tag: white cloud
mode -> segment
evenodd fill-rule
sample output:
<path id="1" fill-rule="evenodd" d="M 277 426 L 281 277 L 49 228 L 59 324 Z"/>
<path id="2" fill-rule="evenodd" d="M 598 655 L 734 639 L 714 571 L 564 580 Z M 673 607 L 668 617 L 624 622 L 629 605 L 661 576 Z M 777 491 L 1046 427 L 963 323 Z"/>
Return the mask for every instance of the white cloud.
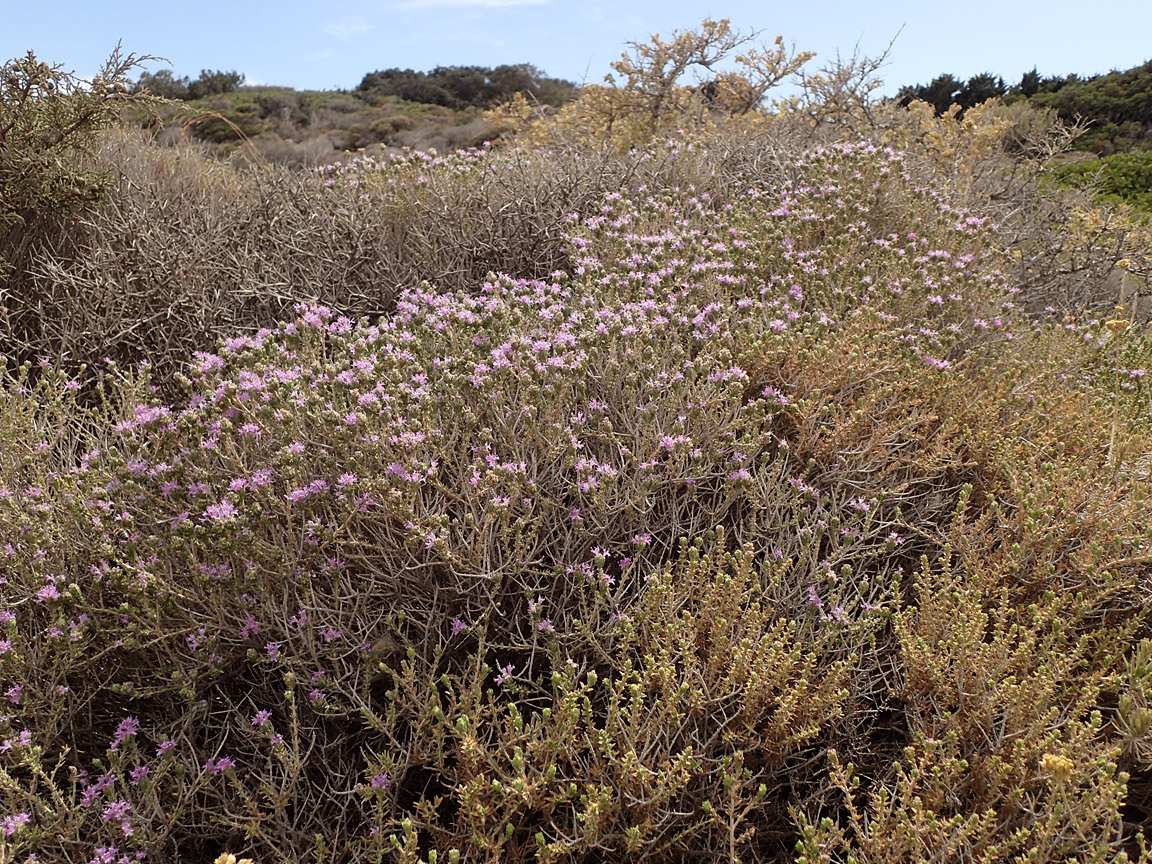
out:
<path id="1" fill-rule="evenodd" d="M 446 32 L 414 32 L 407 36 L 406 41 L 410 43 L 430 42 L 443 43 L 466 43 L 484 45 L 495 47 L 505 47 L 509 44 L 504 40 L 491 36 L 487 32 L 479 30 L 466 30 Z"/>
<path id="2" fill-rule="evenodd" d="M 578 10 L 580 17 L 591 23 L 596 24 L 602 23 L 606 18 L 604 7 L 599 5 L 582 6 Z"/>
<path id="3" fill-rule="evenodd" d="M 354 36 L 362 34 L 371 30 L 373 26 L 360 19 L 344 20 L 328 23 L 323 27 L 324 32 L 339 39 L 346 40 Z"/>
<path id="4" fill-rule="evenodd" d="M 394 8 L 403 9 L 416 9 L 446 7 L 463 8 L 500 8 L 530 5 L 551 5 L 552 0 L 404 0 L 406 1 L 394 4 Z"/>

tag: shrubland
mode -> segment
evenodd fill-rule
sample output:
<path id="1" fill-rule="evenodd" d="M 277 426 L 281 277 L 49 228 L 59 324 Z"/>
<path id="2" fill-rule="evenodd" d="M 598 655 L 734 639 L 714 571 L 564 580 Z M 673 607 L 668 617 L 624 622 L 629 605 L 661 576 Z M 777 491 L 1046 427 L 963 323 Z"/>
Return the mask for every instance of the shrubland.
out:
<path id="1" fill-rule="evenodd" d="M 0 857 L 16 861 L 571 861 L 1145 861 L 1152 754 L 1152 635 L 1148 629 L 1149 337 L 1139 298 L 1147 234 L 1106 202 L 1043 182 L 1068 133 L 1048 119 L 972 109 L 962 118 L 871 103 L 866 58 L 809 77 L 809 98 L 773 113 L 710 107 L 668 75 L 640 78 L 526 126 L 521 146 L 343 161 L 317 173 L 221 164 L 192 149 L 160 149 L 132 131 L 107 134 L 90 165 L 108 173 L 102 203 L 27 241 L 31 264 L 3 287 L 5 375 L 0 397 Z M 592 138 L 580 132 L 613 99 L 651 100 L 663 80 L 675 100 Z M 673 54 L 724 28 L 711 23 L 650 47 Z"/>
<path id="2" fill-rule="evenodd" d="M 1065 182 L 1098 183 L 1098 191 L 1114 203 L 1122 206 L 1126 204 L 1146 214 L 1152 212 L 1152 151 L 1117 153 L 1098 160 L 1082 160 L 1061 166 L 1056 176 Z"/>
<path id="3" fill-rule="evenodd" d="M 474 146 L 500 138 L 502 128 L 482 120 L 483 108 L 469 106 L 449 107 L 436 103 L 411 101 L 384 92 L 299 91 L 284 87 L 245 86 L 233 91 L 207 94 L 195 99 L 169 100 L 161 111 L 132 119 L 162 144 L 194 142 L 216 159 L 284 165 L 294 168 L 323 166 L 343 158 L 346 150 L 363 150 L 373 158 L 406 147 L 414 149 L 438 149 L 443 152 Z"/>
<path id="4" fill-rule="evenodd" d="M 1055 111 L 1066 124 L 1085 123 L 1091 128 L 1076 142 L 1076 149 L 1091 150 L 1102 156 L 1120 152 L 1148 151 L 1152 139 L 1152 60 L 1137 66 L 1083 78 L 1076 74 L 1040 76 L 1035 68 L 1023 74 L 1018 84 L 1008 87 L 1003 78 L 987 72 L 973 76 L 965 82 L 948 73 L 938 76 L 927 85 L 911 85 L 900 88 L 897 98 L 906 103 L 919 99 L 930 103 L 938 115 L 947 112 L 955 103 L 962 112 L 993 98 Z"/>
<path id="5" fill-rule="evenodd" d="M 169 68 L 142 72 L 128 90 L 134 96 L 161 97 L 165 107 L 143 114 L 125 116 L 164 143 L 196 141 L 214 156 L 308 168 L 332 163 L 347 150 L 364 150 L 373 157 L 402 148 L 452 150 L 477 146 L 500 137 L 507 130 L 481 118 L 482 112 L 518 95 L 545 109 L 559 107 L 574 97 L 575 84 L 548 77 L 529 63 L 494 67 L 438 67 L 428 72 L 392 68 L 368 73 L 356 89 L 340 91 L 298 91 L 291 88 L 246 84 L 241 73 L 203 69 L 197 79 L 176 76 Z"/>

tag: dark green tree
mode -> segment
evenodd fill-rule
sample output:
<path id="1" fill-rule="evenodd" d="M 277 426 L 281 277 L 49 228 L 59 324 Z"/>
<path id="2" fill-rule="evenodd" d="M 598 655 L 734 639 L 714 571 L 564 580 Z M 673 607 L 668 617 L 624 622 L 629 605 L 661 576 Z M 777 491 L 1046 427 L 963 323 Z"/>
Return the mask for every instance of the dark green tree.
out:
<path id="1" fill-rule="evenodd" d="M 1002 78 L 986 72 L 971 77 L 956 97 L 956 101 L 965 109 L 973 107 L 990 99 L 1001 97 L 1007 92 L 1007 88 Z"/>
<path id="2" fill-rule="evenodd" d="M 1058 92 L 1068 84 L 1078 82 L 1078 75 L 1072 74 L 1067 76 L 1047 76 L 1042 79 L 1040 85 L 1040 92 L 1047 93 L 1054 93 Z"/>
<path id="3" fill-rule="evenodd" d="M 448 93 L 452 103 L 450 107 L 476 106 L 487 104 L 488 78 L 489 69 L 475 66 L 460 66 L 458 67 L 438 67 L 428 73 L 427 80 Z"/>
<path id="4" fill-rule="evenodd" d="M 189 98 L 189 77 L 176 78 L 170 70 L 162 69 L 155 73 L 143 72 L 130 90 L 134 94 L 146 92 L 152 95 L 167 99 L 178 100 L 185 100 Z"/>
<path id="5" fill-rule="evenodd" d="M 548 78 L 531 64 L 501 65 L 493 69 L 478 66 L 438 67 L 427 73 L 395 68 L 378 71 L 366 74 L 357 89 L 361 93 L 396 97 L 409 101 L 455 108 L 476 107 L 491 107 L 506 101 L 517 93 L 525 93 L 540 102 L 557 106 L 572 98 L 576 88 L 571 82 Z"/>
<path id="6" fill-rule="evenodd" d="M 175 100 L 188 100 L 201 98 L 210 95 L 233 92 L 243 84 L 244 76 L 235 70 L 231 71 L 209 70 L 204 69 L 196 80 L 192 81 L 186 76 L 177 79 L 170 70 L 160 70 L 155 73 L 143 72 L 131 89 L 132 93 L 148 92 L 152 95 Z"/>
<path id="7" fill-rule="evenodd" d="M 528 64 L 502 65 L 491 70 L 488 75 L 489 85 L 489 98 L 495 103 L 505 102 L 517 93 L 525 93 L 538 97 L 539 83 L 544 77 L 535 67 Z"/>
<path id="8" fill-rule="evenodd" d="M 1041 80 L 1035 65 L 1033 69 L 1023 74 L 1020 83 L 1016 88 L 1020 93 L 1026 97 L 1030 97 L 1034 95 L 1040 90 Z"/>
<path id="9" fill-rule="evenodd" d="M 357 89 L 363 93 L 381 96 L 393 96 L 407 101 L 451 107 L 455 107 L 455 101 L 451 94 L 439 84 L 430 80 L 427 74 L 409 69 L 390 68 L 365 75 Z"/>
<path id="10" fill-rule="evenodd" d="M 188 99 L 196 99 L 211 95 L 233 92 L 241 86 L 245 77 L 237 71 L 205 70 L 201 71 L 199 78 L 191 83 L 188 88 Z"/>
<path id="11" fill-rule="evenodd" d="M 950 75 L 941 75 L 927 85 L 908 85 L 898 91 L 897 98 L 903 106 L 914 100 L 927 101 L 940 115 L 953 103 L 959 104 L 962 111 L 990 98 L 1008 95 L 1025 98 L 1036 107 L 1054 109 L 1064 123 L 1083 122 L 1090 128 L 1077 139 L 1077 147 L 1097 151 L 1100 155 L 1137 150 L 1152 150 L 1152 60 L 1130 69 L 1083 78 L 1076 74 L 1041 76 L 1035 68 L 1023 74 L 1019 84 L 1007 89 L 1002 78 L 986 73 L 975 75 L 964 84 Z"/>
<path id="12" fill-rule="evenodd" d="M 957 99 L 964 87 L 964 83 L 950 74 L 944 74 L 935 78 L 929 85 L 912 85 L 901 88 L 897 95 L 900 104 L 905 106 L 914 101 L 923 101 L 931 104 L 938 115 L 945 113 L 948 109 Z"/>

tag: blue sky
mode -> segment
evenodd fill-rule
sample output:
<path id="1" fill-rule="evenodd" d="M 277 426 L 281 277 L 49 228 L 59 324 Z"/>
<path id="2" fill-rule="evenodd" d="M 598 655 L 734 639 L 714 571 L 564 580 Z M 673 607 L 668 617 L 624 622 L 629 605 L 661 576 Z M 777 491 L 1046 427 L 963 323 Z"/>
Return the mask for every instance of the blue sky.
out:
<path id="1" fill-rule="evenodd" d="M 864 54 L 879 54 L 900 30 L 883 75 L 886 93 L 905 83 L 924 83 L 944 71 L 963 78 L 986 70 L 1001 75 L 1011 84 L 1035 64 L 1042 74 L 1091 73 L 1127 68 L 1152 58 L 1152 2 L 1141 0 L 1018 2 L 911 0 L 872 3 L 843 0 L 714 3 L 673 0 L 350 0 L 337 4 L 280 0 L 273 2 L 202 0 L 196 3 L 124 2 L 0 0 L 0 60 L 34 50 L 40 59 L 61 63 L 83 76 L 91 75 L 119 40 L 126 51 L 168 57 L 175 74 L 195 76 L 204 68 L 242 71 L 251 82 L 311 89 L 354 88 L 366 72 L 393 67 L 429 70 L 438 65 L 494 65 L 528 62 L 556 77 L 598 83 L 627 42 L 694 26 L 704 17 L 727 18 L 740 30 L 760 30 L 766 42 L 778 35 L 818 55 L 809 68 L 859 45 Z"/>

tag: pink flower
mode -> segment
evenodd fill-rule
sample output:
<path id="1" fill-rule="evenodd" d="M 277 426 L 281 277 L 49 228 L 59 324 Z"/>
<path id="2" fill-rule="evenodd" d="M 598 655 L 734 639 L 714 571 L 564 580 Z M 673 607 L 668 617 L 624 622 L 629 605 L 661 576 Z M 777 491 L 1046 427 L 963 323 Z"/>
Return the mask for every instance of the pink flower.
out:
<path id="1" fill-rule="evenodd" d="M 219 759 L 210 758 L 203 766 L 203 770 L 210 771 L 215 776 L 235 767 L 235 760 L 231 757 L 223 757 Z"/>
<path id="2" fill-rule="evenodd" d="M 382 772 L 373 776 L 370 781 L 370 787 L 383 790 L 389 788 L 391 784 L 390 776 L 386 773 Z"/>
<path id="3" fill-rule="evenodd" d="M 241 639 L 245 639 L 252 635 L 256 635 L 260 633 L 260 628 L 253 615 L 250 612 L 247 616 L 246 622 L 239 635 Z"/>
<path id="4" fill-rule="evenodd" d="M 814 608 L 819 609 L 823 606 L 822 602 L 816 591 L 815 587 L 810 585 L 807 591 L 808 598 L 807 601 L 807 605 Z"/>
<path id="5" fill-rule="evenodd" d="M 30 812 L 25 811 L 13 816 L 6 817 L 0 821 L 0 827 L 6 837 L 13 836 L 20 827 L 26 824 L 30 821 Z"/>
<path id="6" fill-rule="evenodd" d="M 123 741 L 127 738 L 135 735 L 139 728 L 139 722 L 135 717 L 127 716 L 119 724 L 112 740 L 110 749 L 115 752 Z"/>
<path id="7" fill-rule="evenodd" d="M 106 822 L 110 821 L 123 819 L 131 808 L 131 803 L 121 800 L 116 800 L 106 805 L 102 814 L 102 820 Z"/>
<path id="8" fill-rule="evenodd" d="M 226 498 L 219 503 L 208 506 L 205 511 L 205 515 L 211 520 L 218 523 L 224 523 L 230 521 L 236 514 L 236 508 L 230 499 Z"/>
<path id="9" fill-rule="evenodd" d="M 115 775 L 105 774 L 100 777 L 96 783 L 88 786 L 84 789 L 81 800 L 82 806 L 87 807 L 91 806 L 100 795 L 108 788 L 114 784 L 117 779 Z"/>
<path id="10" fill-rule="evenodd" d="M 249 480 L 249 487 L 253 489 L 268 485 L 272 482 L 273 474 L 271 470 L 267 469 L 260 469 L 253 472 Z"/>
<path id="11" fill-rule="evenodd" d="M 58 589 L 54 583 L 48 583 L 41 587 L 37 593 L 37 599 L 42 602 L 49 600 L 55 600 L 60 599 L 61 595 Z"/>

